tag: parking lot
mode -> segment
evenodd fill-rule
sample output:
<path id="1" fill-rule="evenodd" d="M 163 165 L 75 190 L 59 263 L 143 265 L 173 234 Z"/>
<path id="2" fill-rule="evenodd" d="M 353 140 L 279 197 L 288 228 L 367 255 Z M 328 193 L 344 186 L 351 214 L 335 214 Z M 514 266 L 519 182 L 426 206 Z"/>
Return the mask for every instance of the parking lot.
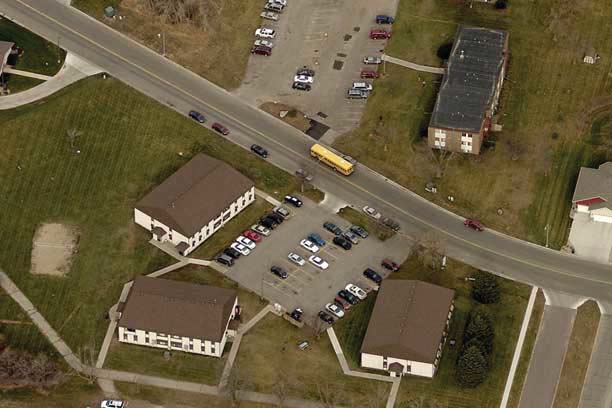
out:
<path id="1" fill-rule="evenodd" d="M 408 253 L 408 243 L 398 236 L 383 242 L 374 237 L 363 239 L 350 250 L 346 251 L 330 242 L 334 236 L 323 228 L 323 222 L 330 221 L 344 229 L 350 226 L 347 222 L 323 207 L 307 199 L 301 208 L 290 208 L 292 216 L 265 237 L 248 256 L 241 256 L 232 267 L 228 269 L 227 276 L 240 284 L 274 303 L 278 303 L 290 311 L 299 306 L 304 310 L 307 323 L 311 323 L 318 312 L 324 308 L 325 304 L 332 301 L 339 290 L 344 288 L 347 283 L 354 283 L 366 290 L 374 288 L 375 284 L 367 279 L 362 274 L 365 268 L 371 267 L 385 277 L 387 272 L 380 265 L 382 259 L 387 257 L 399 262 L 403 261 Z M 310 233 L 317 233 L 328 243 L 316 254 L 329 263 L 328 269 L 322 270 L 309 263 L 307 258 L 312 254 L 298 244 Z M 303 267 L 290 262 L 287 257 L 290 252 L 298 253 L 307 262 Z M 269 271 L 273 265 L 280 266 L 290 274 L 286 279 L 281 279 Z"/>
<path id="2" fill-rule="evenodd" d="M 322 140 L 329 143 L 333 135 L 353 129 L 358 125 L 365 105 L 365 100 L 350 100 L 346 98 L 347 89 L 351 87 L 353 81 L 357 81 L 362 68 L 377 69 L 376 65 L 363 66 L 362 59 L 367 55 L 381 56 L 386 40 L 371 40 L 368 35 L 371 28 L 380 27 L 392 30 L 392 26 L 376 26 L 375 15 L 382 14 L 395 15 L 398 0 L 314 0 L 308 1 L 288 0 L 288 4 L 277 22 L 266 21 L 262 25 L 277 30 L 271 57 L 255 55 L 250 58 L 244 84 L 234 92 L 258 107 L 264 102 L 275 101 L 296 107 L 310 117 L 331 127 L 333 131 L 326 134 Z M 305 65 L 316 70 L 311 92 L 293 90 L 291 86 L 296 69 Z"/>

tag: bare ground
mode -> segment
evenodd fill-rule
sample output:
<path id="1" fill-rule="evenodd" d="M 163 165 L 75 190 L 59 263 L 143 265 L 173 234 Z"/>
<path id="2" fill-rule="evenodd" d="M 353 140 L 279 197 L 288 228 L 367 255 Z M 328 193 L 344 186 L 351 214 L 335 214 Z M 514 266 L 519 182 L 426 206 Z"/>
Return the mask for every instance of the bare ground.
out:
<path id="1" fill-rule="evenodd" d="M 31 269 L 31 273 L 36 274 L 59 276 L 64 276 L 69 272 L 73 254 L 77 251 L 79 237 L 77 228 L 57 223 L 45 223 L 38 228 L 34 236 L 32 248 Z"/>

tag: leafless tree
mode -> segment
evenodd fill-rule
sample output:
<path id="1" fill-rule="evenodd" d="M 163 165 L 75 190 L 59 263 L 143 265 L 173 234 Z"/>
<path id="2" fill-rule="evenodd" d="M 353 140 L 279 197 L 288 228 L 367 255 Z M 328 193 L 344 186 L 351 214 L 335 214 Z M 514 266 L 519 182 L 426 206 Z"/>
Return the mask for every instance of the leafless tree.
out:
<path id="1" fill-rule="evenodd" d="M 428 231 L 421 235 L 414 244 L 413 250 L 423 264 L 423 265 L 431 267 L 431 269 L 436 270 L 441 268 L 442 260 L 446 250 L 445 243 L 442 237 L 434 231 Z"/>
<path id="2" fill-rule="evenodd" d="M 244 389 L 248 388 L 249 380 L 248 376 L 244 372 L 234 365 L 231 370 L 228 377 L 223 391 L 228 395 L 232 407 L 236 408 L 240 407 L 241 402 L 239 398 L 239 392 Z"/>
<path id="3" fill-rule="evenodd" d="M 378 382 L 371 384 L 369 392 L 366 394 L 365 404 L 367 408 L 379 408 L 384 405 L 388 398 L 389 392 L 389 385 Z"/>
<path id="4" fill-rule="evenodd" d="M 319 399 L 324 408 L 335 408 L 337 405 L 339 399 L 338 394 L 338 389 L 331 386 L 329 382 L 325 380 L 320 381 L 322 382 L 317 382 L 317 390 L 319 397 Z"/>
<path id="5" fill-rule="evenodd" d="M 78 353 L 79 358 L 82 364 L 87 368 L 95 367 L 96 361 L 96 351 L 95 342 L 93 344 L 79 348 Z M 75 372 L 73 373 L 89 382 L 87 383 L 93 384 L 96 380 L 96 376 L 94 370 L 90 369 L 86 369 L 85 371 L 81 372 Z"/>
<path id="6" fill-rule="evenodd" d="M 77 140 L 82 134 L 82 132 L 76 129 L 72 128 L 66 131 L 66 135 L 70 144 L 71 149 L 73 149 Z"/>
<path id="7" fill-rule="evenodd" d="M 291 378 L 287 374 L 284 369 L 281 368 L 277 373 L 276 381 L 273 387 L 273 392 L 276 396 L 278 400 L 278 407 L 280 408 L 284 407 L 285 402 L 288 397 L 291 390 L 292 386 Z"/>
<path id="8" fill-rule="evenodd" d="M 434 177 L 439 179 L 443 177 L 447 169 L 450 162 L 453 158 L 455 156 L 454 152 L 450 152 L 444 149 L 436 151 L 433 149 L 429 149 L 430 157 L 435 166 L 435 172 Z"/>
<path id="9" fill-rule="evenodd" d="M 56 363 L 43 354 L 39 354 L 34 356 L 28 353 L 18 351 L 7 348 L 0 353 L 0 388 L 21 388 L 26 387 L 41 388 L 45 388 L 62 383 L 65 379 L 65 373 L 59 369 Z"/>
<path id="10" fill-rule="evenodd" d="M 172 24 L 189 23 L 202 27 L 207 26 L 209 18 L 218 16 L 223 10 L 227 0 L 147 0 L 146 4 L 154 13 L 163 18 L 168 22 Z"/>

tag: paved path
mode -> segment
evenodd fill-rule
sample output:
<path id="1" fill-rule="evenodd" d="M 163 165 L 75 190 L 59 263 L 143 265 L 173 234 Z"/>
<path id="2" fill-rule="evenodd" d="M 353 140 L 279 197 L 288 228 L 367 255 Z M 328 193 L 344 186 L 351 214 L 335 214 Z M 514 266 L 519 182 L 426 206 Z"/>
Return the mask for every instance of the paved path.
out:
<path id="1" fill-rule="evenodd" d="M 552 407 L 573 325 L 577 309 L 567 307 L 553 306 L 546 304 L 543 315 L 521 396 L 519 408 L 547 408 Z"/>
<path id="2" fill-rule="evenodd" d="M 35 73 L 21 70 L 15 69 L 9 66 L 10 67 L 5 67 L 3 71 L 5 73 L 32 78 L 41 80 L 46 81 L 54 77 Z"/>
<path id="3" fill-rule="evenodd" d="M 57 74 L 43 83 L 30 89 L 17 93 L 0 97 L 0 110 L 4 110 L 11 109 L 34 102 L 49 96 L 65 87 L 74 83 L 88 76 L 100 73 L 101 69 L 98 68 L 71 53 L 68 53 L 63 66 Z"/>
<path id="4" fill-rule="evenodd" d="M 597 334 L 583 388 L 578 408 L 610 408 L 612 404 L 612 314 L 602 314 L 600 320 Z"/>
<path id="5" fill-rule="evenodd" d="M 255 190 L 256 195 L 264 199 L 270 203 L 275 206 L 281 205 L 282 203 L 276 199 L 265 192 L 258 189 Z"/>
<path id="6" fill-rule="evenodd" d="M 430 73 L 437 74 L 445 74 L 445 68 L 434 67 L 417 64 L 402 60 L 401 59 L 389 56 L 390 55 L 383 54 L 382 57 L 383 61 L 406 67 L 417 71 Z"/>
<path id="7" fill-rule="evenodd" d="M 522 350 L 529 323 L 531 318 L 536 297 L 538 291 L 538 287 L 532 287 L 532 289 L 525 312 L 522 325 L 520 330 L 511 365 L 508 375 L 501 403 L 499 408 L 506 408 L 513 383 L 514 378 Z"/>

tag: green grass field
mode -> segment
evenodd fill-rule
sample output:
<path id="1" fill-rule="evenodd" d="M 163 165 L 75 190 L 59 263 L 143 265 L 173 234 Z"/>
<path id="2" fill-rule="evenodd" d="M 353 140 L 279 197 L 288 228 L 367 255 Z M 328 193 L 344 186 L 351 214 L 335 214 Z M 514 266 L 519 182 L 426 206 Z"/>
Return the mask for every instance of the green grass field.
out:
<path id="1" fill-rule="evenodd" d="M 148 244 L 149 234 L 132 221 L 134 203 L 153 187 L 186 162 L 191 154 L 201 151 L 226 161 L 254 180 L 257 187 L 279 196 L 296 189 L 298 183 L 293 177 L 115 80 L 96 77 L 82 81 L 39 103 L 0 113 L 3 147 L 0 152 L 0 207 L 4 210 L 0 222 L 0 266 L 5 270 L 76 353 L 83 347 L 99 349 L 106 327 L 105 313 L 116 300 L 124 283 L 138 275 L 151 272 L 172 262 L 165 254 Z M 29 271 L 33 236 L 39 224 L 50 221 L 74 225 L 79 229 L 80 239 L 78 254 L 74 255 L 70 273 L 65 277 L 32 276 Z M 65 133 L 70 129 L 78 129 L 81 133 L 72 149 Z M 25 348 L 33 346 L 26 337 L 18 345 Z"/>
<path id="2" fill-rule="evenodd" d="M 581 58 L 590 46 L 602 55 L 612 55 L 611 28 L 612 9 L 600 2 L 547 0 L 535 2 L 528 0 L 513 0 L 505 11 L 495 10 L 492 5 L 474 2 L 472 8 L 465 2 L 449 2 L 445 0 L 401 0 L 399 6 L 391 39 L 385 53 L 418 63 L 440 66 L 442 62 L 436 55 L 438 47 L 453 40 L 458 23 L 509 30 L 510 36 L 510 67 L 503 90 L 500 109 L 503 132 L 492 136 L 496 143 L 494 151 L 488 150 L 477 157 L 455 155 L 441 166 L 431 153 L 422 137 L 429 121 L 441 78 L 386 64 L 386 73 L 375 82 L 375 90 L 368 103 L 360 128 L 339 138 L 335 143 L 335 147 L 437 203 L 466 216 L 476 216 L 493 228 L 543 244 L 545 240 L 545 225 L 550 224 L 551 246 L 559 247 L 565 243 L 570 201 L 579 166 L 599 164 L 608 155 L 594 154 L 588 130 L 584 127 L 585 113 L 599 98 L 612 90 L 612 66 L 609 60 L 593 65 L 582 64 Z M 433 179 L 439 167 L 448 166 L 442 179 L 436 180 L 439 194 L 433 195 L 424 192 L 425 183 Z M 455 202 L 450 205 L 444 198 L 454 194 Z M 496 214 L 498 207 L 504 210 L 503 218 Z M 513 161 L 513 151 L 519 152 Z"/>
<path id="3" fill-rule="evenodd" d="M 456 339 L 457 343 L 454 347 L 446 344 L 439 369 L 432 381 L 409 376 L 403 376 L 396 407 L 443 407 L 447 408 L 498 407 L 501 399 L 530 290 L 527 286 L 511 281 L 499 278 L 502 296 L 499 303 L 485 306 L 494 322 L 495 340 L 489 364 L 491 368 L 487 380 L 475 389 L 465 389 L 458 386 L 455 379 L 455 362 L 461 347 L 463 332 L 469 312 L 476 303 L 470 296 L 470 285 L 464 278 L 475 273 L 474 269 L 466 265 L 450 260 L 445 271 L 434 271 L 424 266 L 418 258 L 414 256 L 404 263 L 399 272 L 391 275 L 390 279 L 416 279 L 426 281 L 456 290 L 455 306 L 448 339 Z M 373 306 L 373 300 L 370 300 L 350 311 L 346 317 L 336 325 L 336 332 L 350 364 L 359 365 L 359 352 Z"/>

